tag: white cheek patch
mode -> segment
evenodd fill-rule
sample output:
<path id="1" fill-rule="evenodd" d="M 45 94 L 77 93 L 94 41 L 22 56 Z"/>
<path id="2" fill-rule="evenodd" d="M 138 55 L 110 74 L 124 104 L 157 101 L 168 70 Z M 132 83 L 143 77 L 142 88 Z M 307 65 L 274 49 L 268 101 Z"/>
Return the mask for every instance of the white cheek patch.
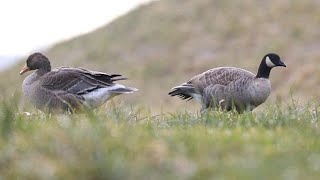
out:
<path id="1" fill-rule="evenodd" d="M 271 68 L 276 66 L 270 59 L 267 55 L 265 62 L 266 61 L 267 66 Z"/>

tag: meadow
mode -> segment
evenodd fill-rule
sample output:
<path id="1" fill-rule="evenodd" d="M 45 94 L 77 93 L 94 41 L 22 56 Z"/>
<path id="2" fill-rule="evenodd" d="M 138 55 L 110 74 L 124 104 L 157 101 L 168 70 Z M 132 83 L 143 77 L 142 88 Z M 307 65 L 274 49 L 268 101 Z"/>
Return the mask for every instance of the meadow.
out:
<path id="1" fill-rule="evenodd" d="M 0 179 L 147 179 L 318 179 L 320 175 L 320 148 L 319 105 L 311 103 L 300 106 L 294 101 L 290 103 L 280 103 L 266 107 L 263 112 L 247 112 L 243 114 L 214 110 L 201 114 L 184 111 L 172 113 L 152 114 L 148 109 L 137 106 L 130 106 L 110 102 L 107 107 L 98 109 L 94 111 L 71 115 L 52 115 L 44 114 L 34 109 L 31 115 L 23 112 L 18 105 L 17 98 L 12 98 L 8 100 L 3 100 L 0 107 Z"/>
<path id="2" fill-rule="evenodd" d="M 52 115 L 44 114 L 25 103 L 21 95 L 21 84 L 25 76 L 18 76 L 26 58 L 20 64 L 0 73 L 0 179 L 249 179 L 320 179 L 320 131 L 319 126 L 320 68 L 319 64 L 320 52 L 320 31 L 319 0 L 303 1 L 263 1 L 199 0 L 195 1 L 161 0 L 140 7 L 117 19 L 111 23 L 94 31 L 57 44 L 42 52 L 50 59 L 53 67 L 65 66 L 80 67 L 102 72 L 122 74 L 129 79 L 120 83 L 140 89 L 137 93 L 115 98 L 104 106 L 94 111 L 71 115 Z M 270 52 L 275 52 L 286 62 L 287 68 L 272 70 L 270 78 L 273 90 L 267 101 L 252 112 L 242 114 L 213 110 L 201 115 L 197 104 L 192 101 L 187 103 L 167 95 L 171 88 L 208 69 L 221 66 L 234 66 L 249 70 L 255 73 L 263 56 Z"/>

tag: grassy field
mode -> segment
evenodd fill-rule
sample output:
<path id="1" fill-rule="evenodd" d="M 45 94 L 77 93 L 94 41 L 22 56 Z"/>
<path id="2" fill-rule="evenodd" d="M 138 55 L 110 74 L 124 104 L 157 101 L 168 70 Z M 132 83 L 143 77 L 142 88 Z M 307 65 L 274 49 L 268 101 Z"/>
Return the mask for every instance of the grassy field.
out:
<path id="1" fill-rule="evenodd" d="M 102 108 L 93 112 L 73 115 L 45 115 L 33 109 L 33 114 L 28 116 L 19 109 L 16 98 L 1 102 L 0 111 L 0 179 L 147 179 L 310 179 L 320 179 L 320 146 L 319 107 L 314 102 L 300 107 L 294 102 L 287 104 L 269 106 L 263 112 L 238 114 L 234 112 L 227 113 L 218 111 L 210 111 L 203 115 L 185 112 L 150 114 L 148 109 L 120 104 L 114 104 L 110 103 L 107 109 Z"/>
<path id="2" fill-rule="evenodd" d="M 0 74 L 0 180 L 5 179 L 246 179 L 320 179 L 320 131 L 319 126 L 320 68 L 319 64 L 320 54 L 320 21 L 318 0 L 303 1 L 295 0 L 290 1 L 220 0 L 199 0 L 195 1 L 169 0 L 160 0 L 140 7 L 113 22 L 90 33 L 57 44 L 43 53 L 50 58 L 53 67 L 66 66 L 84 67 L 89 69 L 111 73 L 120 73 L 130 79 L 120 83 L 141 89 L 137 93 L 117 97 L 103 107 L 92 112 L 73 115 L 45 115 L 24 102 L 21 96 L 21 83 L 25 77 L 17 75 L 24 62 Z M 262 57 L 268 52 L 276 52 L 283 58 L 288 68 L 272 70 L 271 76 L 272 92 L 266 103 L 262 104 L 252 113 L 241 114 L 212 111 L 201 116 L 198 112 L 199 106 L 192 101 L 187 103 L 167 95 L 171 88 L 208 69 L 220 66 L 235 66 L 256 72 Z M 24 111 L 32 112 L 29 117 Z"/>

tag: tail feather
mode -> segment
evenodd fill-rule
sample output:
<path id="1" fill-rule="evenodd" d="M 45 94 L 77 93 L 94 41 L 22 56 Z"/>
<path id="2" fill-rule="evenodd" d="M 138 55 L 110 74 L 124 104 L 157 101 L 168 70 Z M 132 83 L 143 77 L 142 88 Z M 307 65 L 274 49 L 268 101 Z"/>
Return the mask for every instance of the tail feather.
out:
<path id="1" fill-rule="evenodd" d="M 110 77 L 112 82 L 122 80 L 126 80 L 127 78 L 126 77 L 122 77 L 122 75 L 117 74 L 114 74 L 110 75 Z"/>
<path id="2" fill-rule="evenodd" d="M 123 86 L 124 87 L 114 88 L 116 89 L 111 89 L 110 92 L 119 94 L 128 93 L 132 93 L 136 91 L 138 91 L 138 89 L 136 88 L 131 87 L 127 87 Z"/>
<path id="3" fill-rule="evenodd" d="M 172 91 L 168 93 L 171 96 L 177 96 L 184 100 L 187 100 L 188 101 L 194 98 L 193 95 L 197 93 L 196 92 L 194 86 L 191 84 L 185 83 L 181 85 L 173 88 L 172 87 Z"/>

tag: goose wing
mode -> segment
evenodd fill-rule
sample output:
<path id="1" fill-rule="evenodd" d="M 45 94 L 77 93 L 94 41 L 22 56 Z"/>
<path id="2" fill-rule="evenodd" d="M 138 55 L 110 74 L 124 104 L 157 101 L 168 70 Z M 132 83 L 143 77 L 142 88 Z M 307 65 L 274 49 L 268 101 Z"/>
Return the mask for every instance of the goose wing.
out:
<path id="1" fill-rule="evenodd" d="M 50 72 L 46 74 L 43 78 L 41 82 L 42 87 L 52 91 L 63 91 L 77 95 L 83 95 L 93 91 L 97 89 L 114 85 L 114 81 L 127 79 L 118 74 L 112 74 L 110 75 L 105 73 L 93 71 L 85 70 L 87 69 L 77 68 L 61 67 Z"/>
<path id="2" fill-rule="evenodd" d="M 189 100 L 193 98 L 197 99 L 198 101 L 202 101 L 202 96 L 206 96 L 211 97 L 213 93 L 216 97 L 217 94 L 222 94 L 226 86 L 235 81 L 243 78 L 243 82 L 244 81 L 249 78 L 254 78 L 255 76 L 254 74 L 248 71 L 239 68 L 229 67 L 221 67 L 217 68 L 211 69 L 205 72 L 194 77 L 185 83 L 179 86 L 174 87 L 169 93 L 169 95 L 174 96 L 179 96 L 180 98 Z"/>
<path id="3" fill-rule="evenodd" d="M 217 68 L 211 69 L 203 73 L 196 76 L 187 82 L 188 84 L 192 84 L 196 89 L 202 92 L 207 87 L 216 85 L 219 87 L 227 86 L 232 82 L 233 82 L 242 78 L 246 78 L 250 77 L 251 78 L 255 77 L 255 75 L 249 71 L 243 69 L 232 67 L 221 67 Z"/>

